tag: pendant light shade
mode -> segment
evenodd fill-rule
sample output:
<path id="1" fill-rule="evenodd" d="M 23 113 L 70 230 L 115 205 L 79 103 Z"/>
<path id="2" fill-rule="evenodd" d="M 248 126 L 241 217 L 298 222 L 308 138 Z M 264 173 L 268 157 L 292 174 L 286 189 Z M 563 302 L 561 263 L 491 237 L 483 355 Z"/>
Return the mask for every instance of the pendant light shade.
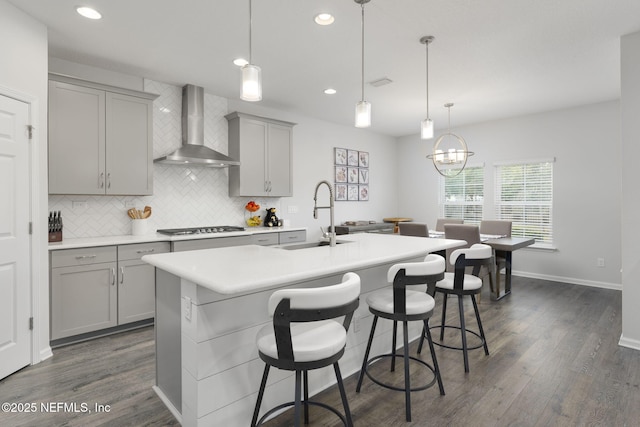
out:
<path id="1" fill-rule="evenodd" d="M 240 98 L 243 100 L 253 102 L 262 100 L 261 68 L 252 63 L 252 0 L 249 0 L 249 63 L 245 65 L 241 68 L 242 72 L 242 81 Z"/>
<path id="2" fill-rule="evenodd" d="M 359 128 L 365 128 L 371 126 L 371 104 L 368 102 L 363 100 L 356 104 L 355 115 L 355 126 Z"/>
<path id="3" fill-rule="evenodd" d="M 434 136 L 434 125 L 433 120 L 429 119 L 431 118 L 427 118 L 421 121 L 421 139 L 432 139 Z"/>
<path id="4" fill-rule="evenodd" d="M 365 26 L 364 5 L 371 0 L 354 0 L 357 4 L 361 5 L 361 32 L 362 34 L 361 41 L 361 100 L 356 104 L 355 115 L 355 126 L 359 128 L 366 128 L 371 126 L 371 104 L 364 99 L 364 64 L 365 60 L 364 58 Z"/>
<path id="5" fill-rule="evenodd" d="M 247 101 L 255 102 L 256 101 L 260 101 L 262 98 L 261 69 L 257 65 L 247 64 L 241 68 L 242 72 L 242 82 L 241 99 Z"/>
<path id="6" fill-rule="evenodd" d="M 465 139 L 451 132 L 450 125 L 450 109 L 454 104 L 448 103 L 444 106 L 449 110 L 448 131 L 439 136 L 434 143 L 432 153 L 426 157 L 431 159 L 438 173 L 445 177 L 453 177 L 459 175 L 466 166 L 468 158 L 475 154 L 469 151 Z"/>
<path id="7" fill-rule="evenodd" d="M 429 80 L 428 78 L 429 74 L 429 54 L 428 56 L 429 48 L 429 44 L 434 40 L 434 36 L 425 36 L 420 39 L 420 43 L 426 45 L 426 117 L 421 123 L 421 139 L 432 139 L 434 136 L 434 124 L 430 117 L 429 112 Z"/>

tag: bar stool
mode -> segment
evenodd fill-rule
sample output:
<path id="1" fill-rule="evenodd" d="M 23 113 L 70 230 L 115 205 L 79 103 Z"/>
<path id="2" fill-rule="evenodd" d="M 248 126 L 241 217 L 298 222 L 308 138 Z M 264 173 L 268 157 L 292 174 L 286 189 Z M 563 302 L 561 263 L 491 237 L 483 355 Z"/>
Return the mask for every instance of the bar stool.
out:
<path id="1" fill-rule="evenodd" d="M 395 264 L 388 270 L 387 279 L 393 284 L 392 288 L 382 289 L 371 294 L 367 299 L 370 311 L 374 316 L 361 370 L 359 376 L 356 392 L 360 392 L 364 376 L 368 377 L 375 383 L 388 389 L 405 392 L 405 402 L 406 420 L 411 422 L 411 411 L 410 392 L 424 390 L 434 385 L 437 380 L 441 396 L 445 394 L 429 329 L 428 320 L 432 314 L 436 303 L 431 295 L 436 283 L 444 277 L 445 261 L 442 256 L 430 254 L 421 262 Z M 404 389 L 393 385 L 379 381 L 370 374 L 369 369 L 371 364 L 383 358 L 391 358 L 391 371 L 395 371 L 396 343 L 397 322 L 403 322 L 403 333 Z M 409 356 L 408 321 L 422 321 L 431 352 L 433 366 L 422 360 Z M 377 323 L 380 317 L 386 319 L 393 320 L 393 336 L 391 353 L 379 355 L 369 359 L 369 355 Z M 434 374 L 434 379 L 425 385 L 412 387 L 409 372 L 410 359 L 425 366 Z M 407 285 L 418 285 L 427 284 L 427 293 L 406 288 Z"/>
<path id="2" fill-rule="evenodd" d="M 353 426 L 351 415 L 338 363 L 345 350 L 347 333 L 354 312 L 359 304 L 360 278 L 357 274 L 350 272 L 344 275 L 341 284 L 316 288 L 278 290 L 271 295 L 268 305 L 269 312 L 273 317 L 273 325 L 267 325 L 258 333 L 257 344 L 260 358 L 266 363 L 251 424 L 253 426 L 261 425 L 265 419 L 275 412 L 286 407 L 294 406 L 295 426 L 299 426 L 301 408 L 304 404 L 304 423 L 309 424 L 309 405 L 319 406 L 336 414 L 346 426 Z M 310 401 L 308 394 L 308 370 L 318 369 L 329 365 L 333 365 L 345 413 L 344 417 L 334 408 L 321 402 Z M 271 366 L 281 369 L 295 372 L 295 401 L 282 404 L 268 411 L 257 421 L 267 381 L 269 371 Z M 304 397 L 301 401 L 301 377 L 304 377 Z M 333 319 L 344 316 L 343 323 Z"/>
<path id="3" fill-rule="evenodd" d="M 440 342 L 434 342 L 435 345 L 451 349 L 462 350 L 464 360 L 465 372 L 469 372 L 468 350 L 484 347 L 485 354 L 489 355 L 487 344 L 475 296 L 481 292 L 482 286 L 482 279 L 478 277 L 482 266 L 486 266 L 489 272 L 489 278 L 493 289 L 493 273 L 495 266 L 492 249 L 489 245 L 481 244 L 475 244 L 468 248 L 455 250 L 451 255 L 450 262 L 455 268 L 454 273 L 446 272 L 443 280 L 436 283 L 435 291 L 444 295 L 441 324 L 430 328 L 435 329 L 440 327 Z M 447 295 L 458 295 L 459 316 L 460 326 L 446 325 Z M 466 295 L 470 296 L 472 301 L 479 332 L 467 330 L 465 324 L 463 299 Z M 462 347 L 443 343 L 445 328 L 459 329 L 461 333 Z M 466 332 L 478 337 L 481 342 L 477 345 L 471 346 L 467 344 Z M 430 334 L 423 334 L 417 352 L 421 352 L 424 338 L 430 339 Z M 473 267 L 472 274 L 465 274 L 465 267 Z"/>

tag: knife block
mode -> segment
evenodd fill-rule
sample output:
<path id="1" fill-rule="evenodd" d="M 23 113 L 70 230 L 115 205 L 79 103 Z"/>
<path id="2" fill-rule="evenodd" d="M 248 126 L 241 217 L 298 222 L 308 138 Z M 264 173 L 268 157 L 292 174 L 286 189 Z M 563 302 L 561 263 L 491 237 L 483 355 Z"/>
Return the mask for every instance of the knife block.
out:
<path id="1" fill-rule="evenodd" d="M 48 233 L 48 242 L 59 242 L 63 240 L 62 237 L 62 230 L 59 231 L 51 232 Z"/>

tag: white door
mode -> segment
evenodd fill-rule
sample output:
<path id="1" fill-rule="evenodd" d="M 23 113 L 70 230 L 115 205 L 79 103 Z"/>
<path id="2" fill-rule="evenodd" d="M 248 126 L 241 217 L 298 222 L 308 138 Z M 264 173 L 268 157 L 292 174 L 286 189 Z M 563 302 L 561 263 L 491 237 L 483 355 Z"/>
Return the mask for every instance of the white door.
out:
<path id="1" fill-rule="evenodd" d="M 30 310 L 30 286 L 31 288 L 29 255 L 30 241 L 29 229 L 30 215 L 30 188 L 28 132 L 29 108 L 28 104 L 0 95 L 0 379 L 31 363 L 31 335 L 29 326 Z"/>

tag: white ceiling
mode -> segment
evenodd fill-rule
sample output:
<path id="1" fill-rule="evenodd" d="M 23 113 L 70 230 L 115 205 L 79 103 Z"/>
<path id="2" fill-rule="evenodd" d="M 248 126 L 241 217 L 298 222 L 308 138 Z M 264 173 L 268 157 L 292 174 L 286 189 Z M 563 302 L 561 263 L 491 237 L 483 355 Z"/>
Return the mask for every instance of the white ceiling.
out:
<path id="1" fill-rule="evenodd" d="M 365 82 L 387 77 L 394 83 L 380 87 L 365 86 L 365 99 L 372 103 L 372 131 L 395 136 L 419 133 L 419 123 L 426 116 L 425 75 L 425 46 L 418 41 L 425 34 L 436 38 L 429 48 L 429 73 L 430 109 L 437 128 L 446 129 L 447 112 L 443 105 L 449 101 L 455 104 L 451 111 L 452 126 L 461 125 L 615 99 L 619 98 L 619 36 L 640 30 L 640 0 L 372 0 L 365 7 Z M 179 85 L 188 83 L 204 86 L 207 92 L 232 99 L 239 97 L 240 70 L 231 63 L 235 57 L 248 57 L 249 0 L 86 0 L 8 0 L 13 4 L 49 26 L 50 56 Z M 351 0 L 254 0 L 253 5 L 253 62 L 263 69 L 263 105 L 352 126 L 355 104 L 360 98 L 361 72 L 360 6 Z M 76 15 L 75 6 L 82 3 L 96 8 L 104 15 L 101 21 L 91 21 Z M 336 15 L 335 24 L 323 28 L 314 23 L 313 17 L 322 10 Z M 322 93 L 327 86 L 338 90 L 332 97 Z"/>

